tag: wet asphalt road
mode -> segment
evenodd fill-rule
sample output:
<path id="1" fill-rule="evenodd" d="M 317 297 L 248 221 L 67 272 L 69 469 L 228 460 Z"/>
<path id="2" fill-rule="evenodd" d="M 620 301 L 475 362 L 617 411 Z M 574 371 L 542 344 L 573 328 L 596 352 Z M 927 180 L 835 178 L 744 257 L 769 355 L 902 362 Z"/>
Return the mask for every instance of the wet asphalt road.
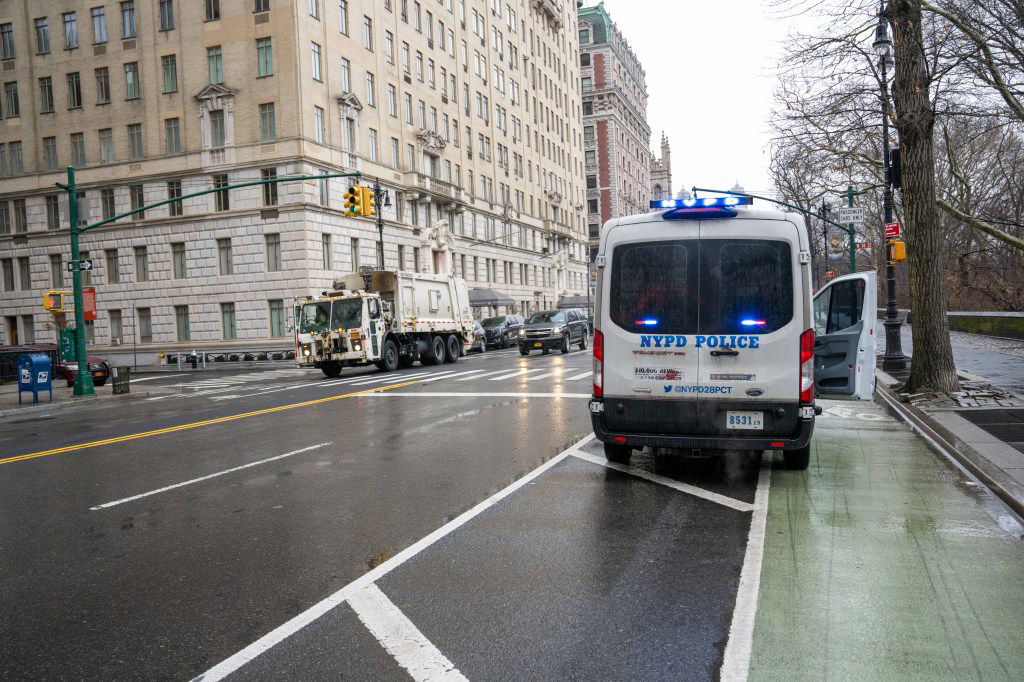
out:
<path id="1" fill-rule="evenodd" d="M 467 357 L 458 364 L 381 374 L 373 370 L 351 370 L 335 380 L 297 369 L 165 377 L 138 384 L 158 394 L 129 403 L 6 423 L 0 444 L 3 459 L 68 447 L 63 451 L 0 464 L 0 558 L 3 637 L 0 641 L 0 678 L 132 678 L 187 679 L 209 669 L 547 461 L 589 432 L 590 352 L 521 357 L 514 350 Z M 721 662 L 750 516 L 574 457 L 560 462 L 535 481 L 389 574 L 379 585 L 425 634 L 473 678 L 506 678 L 511 664 L 526 678 L 599 675 L 712 676 Z M 344 604 L 235 673 L 254 678 L 404 677 L 403 673 Z M 746 461 L 725 471 L 716 465 L 688 467 L 672 475 L 750 502 L 759 463 Z M 699 559 L 692 546 L 707 546 L 715 560 Z M 667 600 L 671 605 L 653 622 L 648 615 Z"/>

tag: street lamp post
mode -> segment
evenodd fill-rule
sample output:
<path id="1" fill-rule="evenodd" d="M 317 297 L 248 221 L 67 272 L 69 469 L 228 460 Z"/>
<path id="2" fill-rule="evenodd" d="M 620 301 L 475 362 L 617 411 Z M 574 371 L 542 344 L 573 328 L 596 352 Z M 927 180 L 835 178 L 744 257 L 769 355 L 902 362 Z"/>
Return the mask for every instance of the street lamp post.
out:
<path id="1" fill-rule="evenodd" d="M 890 158 L 887 69 L 891 62 L 891 54 L 892 42 L 889 36 L 887 20 L 880 5 L 879 20 L 873 46 L 880 59 L 881 89 L 881 105 L 883 132 L 883 149 L 884 183 L 883 202 L 884 224 L 893 222 L 893 195 Z M 887 290 L 886 316 L 883 324 L 886 331 L 886 346 L 881 368 L 887 371 L 907 369 L 907 357 L 902 353 L 901 335 L 901 322 L 898 315 L 895 288 L 895 267 L 892 261 L 888 261 L 886 270 Z"/>

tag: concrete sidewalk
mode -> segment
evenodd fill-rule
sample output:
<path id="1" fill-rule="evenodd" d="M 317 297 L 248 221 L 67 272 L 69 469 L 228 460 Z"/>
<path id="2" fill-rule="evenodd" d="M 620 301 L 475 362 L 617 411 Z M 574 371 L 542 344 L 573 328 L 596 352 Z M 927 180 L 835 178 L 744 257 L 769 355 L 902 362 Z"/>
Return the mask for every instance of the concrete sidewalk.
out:
<path id="1" fill-rule="evenodd" d="M 0 420 L 16 418 L 20 416 L 31 417 L 59 412 L 71 411 L 147 397 L 151 393 L 144 389 L 132 389 L 129 394 L 114 395 L 111 381 L 102 387 L 95 387 L 95 395 L 90 397 L 74 396 L 71 389 L 63 381 L 54 384 L 52 402 L 48 392 L 39 393 L 39 403 L 33 404 L 32 393 L 22 393 L 22 401 L 19 405 L 17 382 L 0 386 Z"/>

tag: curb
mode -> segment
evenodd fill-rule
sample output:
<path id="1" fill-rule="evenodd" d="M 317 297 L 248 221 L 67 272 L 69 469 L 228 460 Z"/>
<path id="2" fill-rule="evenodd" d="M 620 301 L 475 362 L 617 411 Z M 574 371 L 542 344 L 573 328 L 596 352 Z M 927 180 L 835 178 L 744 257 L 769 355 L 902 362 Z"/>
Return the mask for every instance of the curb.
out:
<path id="1" fill-rule="evenodd" d="M 898 396 L 880 382 L 876 389 L 877 397 L 891 412 L 904 421 L 938 452 L 962 467 L 973 475 L 1019 516 L 1024 516 L 1024 489 L 1017 482 L 1010 478 L 982 455 L 966 444 L 920 409 L 899 401 Z M 885 374 L 886 379 L 893 379 Z"/>
<path id="2" fill-rule="evenodd" d="M 16 408 L 0 410 L 0 418 L 22 415 L 29 417 L 60 412 L 73 412 L 97 406 L 104 406 L 108 403 L 128 401 L 137 398 L 142 398 L 152 395 L 148 390 L 139 392 L 119 395 L 103 396 L 97 398 L 80 400 L 76 399 L 59 401 L 51 403 L 41 403 L 37 406 Z"/>

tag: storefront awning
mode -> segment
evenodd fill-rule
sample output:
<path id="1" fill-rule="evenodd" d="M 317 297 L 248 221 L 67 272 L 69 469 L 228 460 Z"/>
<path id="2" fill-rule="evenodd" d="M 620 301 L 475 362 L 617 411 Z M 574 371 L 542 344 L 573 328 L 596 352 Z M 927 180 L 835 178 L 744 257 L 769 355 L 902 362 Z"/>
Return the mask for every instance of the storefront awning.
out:
<path id="1" fill-rule="evenodd" d="M 469 299 L 471 307 L 504 306 L 511 306 L 516 303 L 512 298 L 505 294 L 490 288 L 476 288 L 469 291 Z"/>

